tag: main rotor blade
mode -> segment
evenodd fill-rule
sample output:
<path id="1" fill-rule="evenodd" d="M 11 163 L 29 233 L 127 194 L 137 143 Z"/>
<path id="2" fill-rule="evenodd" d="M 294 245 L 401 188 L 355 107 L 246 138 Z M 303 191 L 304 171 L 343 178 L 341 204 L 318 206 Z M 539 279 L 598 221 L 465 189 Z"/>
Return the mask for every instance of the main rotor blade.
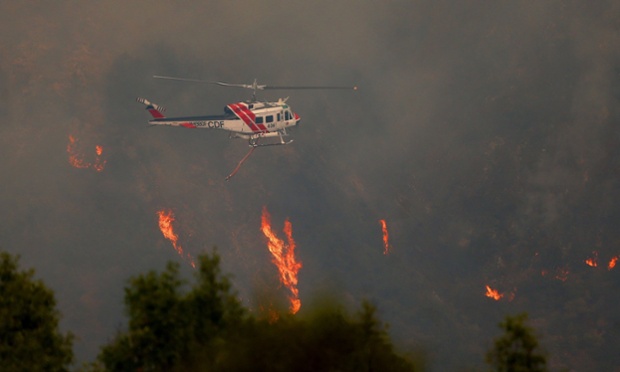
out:
<path id="1" fill-rule="evenodd" d="M 217 84 L 217 82 L 204 80 L 199 79 L 183 78 L 176 77 L 164 76 L 154 75 L 153 78 L 160 79 L 170 80 L 179 81 L 184 81 L 195 82 L 204 83 Z"/>
<path id="2" fill-rule="evenodd" d="M 357 90 L 358 86 L 286 86 L 275 86 L 261 85 L 257 84 L 255 79 L 254 84 L 237 84 L 215 81 L 204 80 L 200 79 L 184 78 L 165 76 L 154 75 L 153 78 L 169 80 L 180 81 L 193 82 L 211 84 L 228 87 L 236 87 L 257 90 L 330 90 L 334 89 L 339 90 Z"/>
<path id="3" fill-rule="evenodd" d="M 211 84 L 230 87 L 238 87 L 251 89 L 254 88 L 250 85 L 244 84 L 234 84 L 222 82 L 215 81 L 211 81 L 199 79 L 184 78 L 165 76 L 154 75 L 153 78 L 160 79 L 178 81 L 194 82 L 201 83 Z"/>
<path id="4" fill-rule="evenodd" d="M 346 90 L 356 90 L 359 88 L 356 86 L 264 86 L 264 90 L 309 90 L 313 89 L 318 90 L 329 90 L 333 89 Z"/>

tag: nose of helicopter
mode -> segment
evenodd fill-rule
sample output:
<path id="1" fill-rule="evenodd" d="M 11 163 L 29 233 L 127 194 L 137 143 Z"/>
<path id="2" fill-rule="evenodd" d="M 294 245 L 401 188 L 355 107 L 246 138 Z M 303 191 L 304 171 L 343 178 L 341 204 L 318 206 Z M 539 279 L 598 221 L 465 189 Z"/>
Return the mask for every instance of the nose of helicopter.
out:
<path id="1" fill-rule="evenodd" d="M 294 113 L 295 123 L 296 125 L 299 124 L 300 120 L 301 122 L 301 117 L 296 113 Z"/>

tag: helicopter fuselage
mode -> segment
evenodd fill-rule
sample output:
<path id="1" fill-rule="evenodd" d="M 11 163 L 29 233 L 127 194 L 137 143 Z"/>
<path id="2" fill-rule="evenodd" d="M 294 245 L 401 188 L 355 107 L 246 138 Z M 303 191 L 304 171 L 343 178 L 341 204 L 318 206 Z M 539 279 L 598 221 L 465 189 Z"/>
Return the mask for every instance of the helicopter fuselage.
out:
<path id="1" fill-rule="evenodd" d="M 285 130 L 298 124 L 300 120 L 299 115 L 295 114 L 285 102 L 281 100 L 277 102 L 240 102 L 227 105 L 224 110 L 224 115 L 215 115 L 180 117 L 165 117 L 161 115 L 150 120 L 148 124 L 155 125 L 178 126 L 188 128 L 213 129 L 220 129 L 234 133 L 236 137 L 239 137 L 248 139 L 252 136 L 263 137 L 270 137 L 270 133 L 278 134 L 277 132 Z"/>

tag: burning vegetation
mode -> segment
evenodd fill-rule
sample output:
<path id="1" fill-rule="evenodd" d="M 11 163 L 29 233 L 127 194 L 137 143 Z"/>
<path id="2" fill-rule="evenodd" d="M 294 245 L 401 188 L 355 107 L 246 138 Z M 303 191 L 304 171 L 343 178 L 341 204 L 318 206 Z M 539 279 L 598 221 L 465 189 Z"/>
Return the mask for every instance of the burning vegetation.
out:
<path id="1" fill-rule="evenodd" d="M 298 272 L 303 264 L 295 259 L 295 250 L 296 246 L 292 236 L 292 225 L 288 219 L 285 221 L 283 230 L 287 239 L 287 243 L 277 237 L 273 231 L 271 225 L 270 215 L 266 208 L 267 207 L 263 207 L 261 222 L 261 230 L 267 239 L 268 248 L 272 256 L 272 261 L 278 269 L 280 282 L 290 291 L 289 299 L 290 303 L 290 311 L 294 314 L 298 312 L 301 306 L 297 285 L 298 281 Z"/>
<path id="2" fill-rule="evenodd" d="M 77 139 L 73 136 L 69 134 L 69 142 L 67 146 L 67 151 L 69 158 L 69 162 L 73 167 L 83 169 L 91 168 L 99 172 L 103 171 L 105 167 L 106 161 L 103 157 L 103 147 L 99 145 L 95 145 L 95 152 L 96 156 L 94 162 L 89 162 L 84 159 L 79 153 L 77 147 Z"/>
<path id="3" fill-rule="evenodd" d="M 597 262 L 598 258 L 598 253 L 597 251 L 593 251 L 593 253 L 592 257 L 587 258 L 585 261 L 586 264 L 591 267 L 596 267 L 598 266 Z"/>
<path id="4" fill-rule="evenodd" d="M 172 224 L 173 221 L 175 221 L 174 216 L 171 210 L 162 209 L 157 212 L 159 219 L 159 227 L 164 237 L 170 241 L 178 254 L 189 262 L 191 266 L 195 268 L 195 264 L 193 259 L 189 253 L 184 255 L 184 251 L 180 244 L 178 244 L 178 235 L 174 231 Z"/>
<path id="5" fill-rule="evenodd" d="M 588 266 L 593 267 L 597 267 L 598 265 L 598 254 L 597 250 L 592 252 L 592 257 L 589 257 L 584 261 Z M 611 270 L 614 269 L 620 256 L 613 256 L 609 261 L 607 265 L 607 270 Z"/>
<path id="6" fill-rule="evenodd" d="M 384 248 L 384 255 L 388 255 L 389 253 L 390 248 L 389 241 L 389 235 L 386 221 L 383 219 L 379 220 L 379 221 L 382 227 L 383 238 Z"/>
<path id="7" fill-rule="evenodd" d="M 486 294 L 485 292 L 486 297 L 488 297 L 496 301 L 499 301 L 504 295 L 497 290 L 492 288 L 488 285 L 486 285 Z"/>

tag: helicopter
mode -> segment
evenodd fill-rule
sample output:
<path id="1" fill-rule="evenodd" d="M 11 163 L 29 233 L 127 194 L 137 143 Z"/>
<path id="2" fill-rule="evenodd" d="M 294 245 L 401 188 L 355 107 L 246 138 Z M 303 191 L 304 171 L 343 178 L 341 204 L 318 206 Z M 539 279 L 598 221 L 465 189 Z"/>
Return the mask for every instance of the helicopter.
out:
<path id="1" fill-rule="evenodd" d="M 225 178 L 227 182 L 233 177 L 256 148 L 264 146 L 287 145 L 294 141 L 284 139 L 288 134 L 287 129 L 298 125 L 301 119 L 299 115 L 293 112 L 291 108 L 286 102 L 289 97 L 273 102 L 256 100 L 256 91 L 262 90 L 338 89 L 357 90 L 357 86 L 277 86 L 259 85 L 255 78 L 252 84 L 237 84 L 215 81 L 155 75 L 153 78 L 188 82 L 213 84 L 218 86 L 251 89 L 253 92 L 251 100 L 228 104 L 224 108 L 224 114 L 214 115 L 176 117 L 168 117 L 164 116 L 165 108 L 142 97 L 137 98 L 138 102 L 146 105 L 146 109 L 153 118 L 148 123 L 153 126 L 163 125 L 190 128 L 213 129 L 223 130 L 229 132 L 229 138 L 239 138 L 246 139 L 251 149 L 241 160 L 231 174 Z M 276 142 L 266 143 L 259 142 L 266 138 L 276 138 Z"/>
<path id="2" fill-rule="evenodd" d="M 240 138 L 248 140 L 249 146 L 253 148 L 261 146 L 287 145 L 294 141 L 284 139 L 289 135 L 287 129 L 297 126 L 302 118 L 286 103 L 288 97 L 274 102 L 256 100 L 256 91 L 261 90 L 338 89 L 357 90 L 357 86 L 348 87 L 342 86 L 273 86 L 258 84 L 256 78 L 252 84 L 237 84 L 215 81 L 155 75 L 152 78 L 178 81 L 204 83 L 227 87 L 250 89 L 254 92 L 251 100 L 233 103 L 226 105 L 223 114 L 179 117 L 168 117 L 164 116 L 165 108 L 139 96 L 137 101 L 147 106 L 146 109 L 153 118 L 149 121 L 149 125 L 158 125 L 206 129 L 217 129 L 229 132 L 229 138 Z M 265 143 L 260 141 L 266 138 L 276 138 L 277 142 Z"/>

